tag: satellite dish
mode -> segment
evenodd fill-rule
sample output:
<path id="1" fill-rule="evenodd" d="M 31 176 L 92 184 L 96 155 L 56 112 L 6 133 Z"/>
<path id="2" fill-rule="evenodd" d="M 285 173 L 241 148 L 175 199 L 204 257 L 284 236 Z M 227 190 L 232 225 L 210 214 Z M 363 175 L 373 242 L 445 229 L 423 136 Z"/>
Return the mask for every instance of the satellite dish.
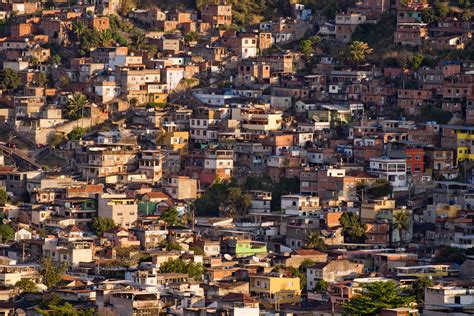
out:
<path id="1" fill-rule="evenodd" d="M 229 261 L 232 260 L 232 256 L 228 254 L 224 254 L 223 258 L 224 256 L 224 260 L 225 259 Z"/>

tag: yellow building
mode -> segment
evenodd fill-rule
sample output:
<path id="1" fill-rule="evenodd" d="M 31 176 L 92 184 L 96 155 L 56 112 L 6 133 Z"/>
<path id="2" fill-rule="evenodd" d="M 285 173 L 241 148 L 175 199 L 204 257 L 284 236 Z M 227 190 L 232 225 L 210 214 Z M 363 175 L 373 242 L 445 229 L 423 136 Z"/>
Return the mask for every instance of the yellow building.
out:
<path id="1" fill-rule="evenodd" d="M 474 160 L 474 129 L 471 127 L 457 126 L 449 127 L 455 135 L 456 139 L 456 143 L 457 161 L 470 160 L 470 161 Z"/>
<path id="2" fill-rule="evenodd" d="M 259 300 L 261 304 L 268 308 L 272 307 L 277 308 L 282 304 L 291 304 L 300 302 L 301 296 L 301 290 L 300 279 L 297 277 L 284 277 L 277 275 L 269 274 L 271 275 L 250 275 L 250 291 L 253 297 Z"/>
<path id="3" fill-rule="evenodd" d="M 436 223 L 436 219 L 442 218 L 443 219 L 453 219 L 458 217 L 459 213 L 462 209 L 461 205 L 457 204 L 453 204 L 451 205 L 443 203 L 436 203 L 438 204 L 428 205 L 424 211 L 423 217 L 425 222 L 432 223 Z"/>
<path id="4" fill-rule="evenodd" d="M 456 130 L 457 146 L 457 159 L 458 161 L 469 160 L 474 160 L 474 152 L 471 152 L 471 146 L 473 143 L 474 139 L 474 135 L 470 131 L 466 131 L 458 130 L 457 132 Z"/>
<path id="5" fill-rule="evenodd" d="M 379 212 L 385 210 L 394 210 L 396 207 L 395 200 L 385 197 L 382 199 L 378 199 L 367 202 L 362 203 L 361 212 L 361 218 L 367 220 L 375 220 Z"/>
<path id="6" fill-rule="evenodd" d="M 150 93 L 149 96 L 149 102 L 157 103 L 159 104 L 163 104 L 167 102 L 168 98 L 168 94 L 166 93 Z"/>
<path id="7" fill-rule="evenodd" d="M 189 138 L 189 131 L 172 131 L 166 132 L 162 131 L 157 135 L 156 144 L 170 149 L 174 151 L 183 151 L 187 150 Z"/>

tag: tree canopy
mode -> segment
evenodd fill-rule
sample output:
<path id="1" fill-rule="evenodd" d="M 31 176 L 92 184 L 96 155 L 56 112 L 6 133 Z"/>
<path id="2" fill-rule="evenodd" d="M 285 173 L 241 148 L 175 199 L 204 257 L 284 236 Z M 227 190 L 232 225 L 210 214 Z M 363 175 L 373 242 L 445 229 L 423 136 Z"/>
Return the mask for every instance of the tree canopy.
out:
<path id="1" fill-rule="evenodd" d="M 116 227 L 116 225 L 112 219 L 103 217 L 94 217 L 90 224 L 90 228 L 93 230 L 96 235 L 100 236 L 107 230 Z"/>
<path id="2" fill-rule="evenodd" d="M 225 216 L 235 218 L 247 215 L 249 209 L 251 205 L 251 196 L 243 192 L 241 188 L 237 187 L 232 187 L 226 190 L 226 199 L 222 201 L 220 206 Z"/>
<path id="3" fill-rule="evenodd" d="M 397 284 L 393 281 L 382 282 L 377 282 L 365 284 L 362 285 L 362 290 L 342 306 L 345 313 L 356 316 L 371 315 L 377 315 L 384 308 L 394 308 L 406 306 L 415 301 L 415 298 L 411 296 L 402 296 Z"/>
<path id="4" fill-rule="evenodd" d="M 38 292 L 39 290 L 37 284 L 33 281 L 29 279 L 22 279 L 15 283 L 15 287 L 22 291 L 23 292 Z"/>
<path id="5" fill-rule="evenodd" d="M 0 205 L 4 205 L 8 202 L 9 196 L 8 198 L 8 194 L 6 190 L 2 188 L 1 190 L 0 188 Z"/>
<path id="6" fill-rule="evenodd" d="M 393 229 L 397 230 L 399 234 L 400 242 L 400 244 L 403 244 L 404 240 L 403 241 L 404 232 L 409 232 L 410 230 L 410 226 L 411 220 L 410 215 L 411 214 L 406 211 L 403 210 L 398 212 L 394 213 L 393 218 L 393 226 L 392 224 Z"/>
<path id="7" fill-rule="evenodd" d="M 163 220 L 166 224 L 168 226 L 175 226 L 181 223 L 181 219 L 179 216 L 179 214 L 176 208 L 172 207 L 170 207 L 162 212 L 161 216 L 161 220 Z"/>
<path id="8" fill-rule="evenodd" d="M 204 272 L 204 266 L 200 263 L 195 263 L 190 261 L 186 261 L 179 259 L 171 259 L 164 263 L 160 265 L 159 273 L 183 273 L 188 275 L 196 280 L 201 280 Z"/>
<path id="9" fill-rule="evenodd" d="M 11 240 L 14 238 L 15 230 L 9 225 L 4 224 L 0 224 L 0 235 L 2 239 L 2 241 L 6 241 Z"/>
<path id="10" fill-rule="evenodd" d="M 97 314 L 93 308 L 83 309 L 78 309 L 71 304 L 63 300 L 56 294 L 52 294 L 49 298 L 45 299 L 40 305 L 40 306 L 35 309 L 39 314 L 49 316 L 92 316 Z"/>
<path id="11" fill-rule="evenodd" d="M 0 72 L 0 86 L 4 89 L 10 90 L 14 90 L 18 88 L 20 86 L 21 82 L 20 78 L 18 74 L 15 70 L 8 68 L 4 69 Z"/>
<path id="12" fill-rule="evenodd" d="M 68 101 L 66 105 L 64 110 L 67 117 L 72 120 L 76 120 L 82 117 L 83 110 L 86 105 L 88 104 L 88 100 L 86 96 L 79 92 L 75 92 L 72 96 Z"/>
<path id="13" fill-rule="evenodd" d="M 350 212 L 344 212 L 339 220 L 340 223 L 343 228 L 344 237 L 346 242 L 351 242 L 358 243 L 363 242 L 366 238 L 365 234 L 367 229 L 367 225 L 361 223 L 360 217 L 356 213 Z"/>
<path id="14" fill-rule="evenodd" d="M 356 41 L 352 41 L 349 46 L 347 58 L 349 62 L 353 64 L 358 65 L 365 61 L 368 55 L 370 55 L 373 51 L 366 42 Z"/>
<path id="15" fill-rule="evenodd" d="M 48 289 L 54 288 L 61 280 L 62 276 L 67 269 L 66 265 L 58 264 L 52 261 L 50 257 L 41 260 L 40 275 L 42 276 L 42 283 L 45 284 Z"/>
<path id="16" fill-rule="evenodd" d="M 307 238 L 306 247 L 312 249 L 322 250 L 326 248 L 326 245 L 323 239 L 320 235 L 319 232 L 311 232 Z"/>
<path id="17" fill-rule="evenodd" d="M 77 140 L 81 139 L 84 135 L 85 132 L 83 128 L 79 127 L 75 127 L 71 132 L 67 134 L 68 139 L 73 140 Z"/>

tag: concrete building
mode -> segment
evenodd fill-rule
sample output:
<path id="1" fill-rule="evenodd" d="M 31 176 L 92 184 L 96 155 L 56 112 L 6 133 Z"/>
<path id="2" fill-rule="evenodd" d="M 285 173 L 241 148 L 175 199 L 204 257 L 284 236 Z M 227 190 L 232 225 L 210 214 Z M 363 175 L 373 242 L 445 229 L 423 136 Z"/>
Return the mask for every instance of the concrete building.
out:
<path id="1" fill-rule="evenodd" d="M 131 198 L 127 198 L 126 194 L 103 194 L 98 197 L 98 216 L 112 219 L 115 224 L 128 228 L 133 226 L 133 223 L 137 220 L 138 212 L 138 206 L 135 200 Z"/>

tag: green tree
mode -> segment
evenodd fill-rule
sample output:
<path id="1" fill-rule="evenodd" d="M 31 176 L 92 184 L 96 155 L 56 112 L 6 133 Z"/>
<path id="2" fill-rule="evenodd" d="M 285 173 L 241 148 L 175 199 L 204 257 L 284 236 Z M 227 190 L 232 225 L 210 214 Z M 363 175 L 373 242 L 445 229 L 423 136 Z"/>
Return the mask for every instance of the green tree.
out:
<path id="1" fill-rule="evenodd" d="M 411 60 L 411 66 L 412 70 L 418 70 L 422 64 L 424 59 L 424 57 L 422 54 L 418 53 L 417 53 L 415 54 L 414 54 Z"/>
<path id="2" fill-rule="evenodd" d="M 300 264 L 299 269 L 303 271 L 304 272 L 306 272 L 307 268 L 314 265 L 316 262 L 310 259 L 304 259 L 302 263 Z"/>
<path id="3" fill-rule="evenodd" d="M 394 229 L 398 231 L 400 240 L 400 244 L 403 244 L 404 240 L 403 239 L 403 233 L 405 232 L 409 232 L 409 226 L 411 221 L 409 212 L 405 211 L 402 210 L 393 214 L 393 218 L 392 229 Z"/>
<path id="4" fill-rule="evenodd" d="M 54 288 L 61 280 L 63 275 L 67 269 L 66 265 L 55 264 L 50 257 L 41 260 L 40 274 L 42 277 L 42 283 L 49 289 Z"/>
<path id="5" fill-rule="evenodd" d="M 225 200 L 221 204 L 221 208 L 225 216 L 235 218 L 247 215 L 249 209 L 251 205 L 251 196 L 247 194 L 243 193 L 242 189 L 237 187 L 232 187 L 227 190 L 227 195 Z"/>
<path id="6" fill-rule="evenodd" d="M 446 112 L 437 107 L 429 105 L 424 105 L 421 109 L 421 115 L 417 116 L 417 121 L 421 121 L 423 122 L 430 121 L 434 121 L 438 123 L 439 124 L 447 124 L 452 117 L 453 116 L 450 112 Z"/>
<path id="7" fill-rule="evenodd" d="M 6 241 L 13 240 L 15 232 L 15 230 L 9 225 L 4 224 L 0 224 L 0 236 L 2 240 L 2 241 Z"/>
<path id="8" fill-rule="evenodd" d="M 129 100 L 129 104 L 133 107 L 136 107 L 138 103 L 138 99 L 136 98 L 132 98 Z"/>
<path id="9" fill-rule="evenodd" d="M 311 232 L 307 237 L 306 247 L 312 249 L 322 250 L 326 248 L 326 245 L 323 239 L 320 235 L 319 232 Z"/>
<path id="10" fill-rule="evenodd" d="M 85 130 L 83 128 L 79 127 L 75 127 L 71 132 L 67 134 L 68 139 L 73 140 L 77 140 L 81 139 L 84 135 L 85 134 Z"/>
<path id="11" fill-rule="evenodd" d="M 340 223 L 343 228 L 344 237 L 346 242 L 353 242 L 358 243 L 363 242 L 366 238 L 365 234 L 367 230 L 367 225 L 361 223 L 360 217 L 356 213 L 350 212 L 344 212 L 341 216 L 339 220 Z"/>
<path id="12" fill-rule="evenodd" d="M 437 21 L 438 19 L 435 12 L 432 8 L 426 8 L 428 9 L 424 9 L 422 13 L 422 21 L 428 24 L 431 24 Z"/>
<path id="13" fill-rule="evenodd" d="M 9 196 L 8 198 L 8 194 L 6 190 L 2 188 L 0 188 L 0 205 L 4 205 L 8 202 Z"/>
<path id="14" fill-rule="evenodd" d="M 87 97 L 83 94 L 79 92 L 75 92 L 72 96 L 73 97 L 69 98 L 64 110 L 67 117 L 68 118 L 72 120 L 76 120 L 82 117 L 83 117 L 83 115 L 84 107 L 88 104 L 88 100 Z"/>
<path id="15" fill-rule="evenodd" d="M 365 61 L 368 55 L 369 55 L 373 52 L 373 48 L 372 50 L 367 43 L 359 41 L 354 41 L 350 44 L 349 49 L 349 55 L 348 57 L 350 62 L 357 65 Z"/>
<path id="16" fill-rule="evenodd" d="M 148 40 L 144 34 L 140 33 L 138 34 L 136 34 L 133 38 L 133 42 L 132 46 L 133 50 L 138 51 L 140 51 L 148 48 L 149 42 L 148 44 Z"/>
<path id="17" fill-rule="evenodd" d="M 178 251 L 182 250 L 182 248 L 180 244 L 178 242 L 174 241 L 169 241 L 171 242 L 166 242 L 165 249 L 168 251 L 178 250 Z"/>
<path id="18" fill-rule="evenodd" d="M 465 253 L 461 250 L 461 249 L 448 246 L 446 246 L 437 250 L 436 253 L 435 257 L 432 259 L 433 263 L 451 263 L 462 264 L 466 259 Z"/>
<path id="19" fill-rule="evenodd" d="M 72 28 L 76 39 L 81 39 L 82 36 L 84 36 L 88 29 L 88 27 L 84 22 L 79 20 L 73 23 L 73 27 Z"/>
<path id="20" fill-rule="evenodd" d="M 369 194 L 375 198 L 386 196 L 390 195 L 393 191 L 393 187 L 389 181 L 381 179 L 379 179 L 367 190 Z"/>
<path id="21" fill-rule="evenodd" d="M 38 308 L 35 309 L 39 314 L 47 316 L 92 316 L 96 315 L 96 314 L 95 310 L 91 308 L 82 310 L 79 310 L 69 303 L 65 302 L 64 305 L 57 305 L 51 304 L 44 309 Z"/>
<path id="22" fill-rule="evenodd" d="M 424 302 L 424 300 L 425 288 L 433 286 L 433 281 L 430 279 L 426 277 L 420 277 L 422 278 L 418 278 L 412 285 L 411 289 L 410 294 L 413 295 L 418 305 L 419 306 L 423 306 Z"/>
<path id="23" fill-rule="evenodd" d="M 393 44 L 394 38 L 394 33 L 396 29 L 396 16 L 386 12 L 381 17 L 379 21 L 375 24 L 369 23 L 359 24 L 351 36 L 351 40 L 354 41 L 365 42 L 371 47 L 377 49 L 385 49 L 389 46 Z"/>
<path id="24" fill-rule="evenodd" d="M 60 133 L 53 133 L 48 136 L 48 143 L 51 147 L 55 148 L 65 140 L 64 135 Z"/>
<path id="25" fill-rule="evenodd" d="M 294 194 L 300 192 L 300 181 L 298 177 L 291 178 L 280 178 L 279 182 L 274 184 L 272 190 L 271 211 L 276 212 L 281 211 L 281 196 L 287 194 Z"/>
<path id="26" fill-rule="evenodd" d="M 376 282 L 362 285 L 362 289 L 359 293 L 355 295 L 347 302 L 343 304 L 343 311 L 347 314 L 356 316 L 357 315 L 363 316 L 366 315 L 377 315 L 384 308 L 394 308 L 407 306 L 411 303 L 415 301 L 414 297 L 407 297 L 401 296 L 397 284 L 393 281 L 388 281 L 386 282 Z"/>
<path id="27" fill-rule="evenodd" d="M 40 72 L 38 75 L 37 84 L 39 87 L 43 87 L 47 86 L 48 80 L 47 76 L 44 72 Z"/>
<path id="28" fill-rule="evenodd" d="M 307 58 L 309 58 L 314 52 L 313 42 L 309 39 L 304 39 L 300 41 L 299 45 L 299 49 L 302 54 Z"/>
<path id="29" fill-rule="evenodd" d="M 218 180 L 212 184 L 210 188 L 199 198 L 195 200 L 196 209 L 196 213 L 201 216 L 219 216 L 219 206 L 222 201 L 226 198 L 226 192 L 229 185 L 228 181 L 222 182 Z"/>
<path id="30" fill-rule="evenodd" d="M 105 231 L 110 229 L 116 227 L 116 225 L 113 220 L 113 219 L 102 217 L 94 217 L 90 224 L 90 227 L 94 232 L 97 236 L 102 236 Z"/>
<path id="31" fill-rule="evenodd" d="M 37 292 L 39 291 L 38 287 L 36 283 L 30 279 L 22 279 L 15 283 L 15 287 L 17 288 L 23 292 Z"/>
<path id="32" fill-rule="evenodd" d="M 99 45 L 103 47 L 111 47 L 114 41 L 113 34 L 110 30 L 106 29 L 106 30 L 99 31 L 97 34 L 97 40 Z"/>
<path id="33" fill-rule="evenodd" d="M 315 291 L 320 293 L 325 292 L 326 292 L 329 286 L 329 284 L 328 282 L 321 279 L 317 282 L 316 283 L 314 289 Z"/>
<path id="34" fill-rule="evenodd" d="M 119 13 L 123 16 L 127 16 L 129 12 L 133 10 L 137 5 L 135 0 L 123 0 L 122 2 L 121 0 L 121 5 L 119 9 Z"/>
<path id="35" fill-rule="evenodd" d="M 164 263 L 160 265 L 159 273 L 183 273 L 188 275 L 196 280 L 201 280 L 204 272 L 204 266 L 200 263 L 196 263 L 189 261 L 188 262 L 178 258 L 179 259 L 171 259 Z"/>
<path id="36" fill-rule="evenodd" d="M 21 83 L 20 78 L 17 72 L 9 68 L 5 68 L 7 69 L 2 70 L 0 74 L 0 84 L 3 89 L 9 90 L 13 90 L 17 89 L 20 85 Z"/>
<path id="37" fill-rule="evenodd" d="M 204 256 L 205 254 L 205 253 L 202 248 L 195 246 L 190 246 L 189 250 L 193 252 L 196 255 L 200 255 Z"/>
<path id="38" fill-rule="evenodd" d="M 175 226 L 181 223 L 181 218 L 180 220 L 179 214 L 176 208 L 172 207 L 170 207 L 162 212 L 161 216 L 161 220 L 163 220 L 167 226 Z"/>
<path id="39" fill-rule="evenodd" d="M 33 56 L 30 58 L 30 64 L 34 67 L 36 67 L 39 63 L 39 62 L 38 58 L 37 58 Z"/>
<path id="40" fill-rule="evenodd" d="M 195 32 L 191 32 L 193 31 L 189 32 L 185 35 L 185 41 L 188 43 L 198 41 L 199 37 L 199 34 Z"/>
<path id="41" fill-rule="evenodd" d="M 56 54 L 54 55 L 52 55 L 49 59 L 49 63 L 53 65 L 60 65 L 61 63 L 61 56 L 60 56 Z"/>
<path id="42" fill-rule="evenodd" d="M 438 20 L 446 18 L 450 10 L 447 2 L 442 2 L 439 0 L 435 0 L 434 6 L 434 10 L 437 18 Z"/>
<path id="43" fill-rule="evenodd" d="M 119 247 L 115 249 L 116 253 L 116 258 L 115 256 L 114 264 L 115 266 L 124 267 L 130 267 L 135 266 L 138 264 L 140 257 L 141 259 L 141 255 L 139 252 L 137 247 L 131 246 L 133 247 Z"/>

